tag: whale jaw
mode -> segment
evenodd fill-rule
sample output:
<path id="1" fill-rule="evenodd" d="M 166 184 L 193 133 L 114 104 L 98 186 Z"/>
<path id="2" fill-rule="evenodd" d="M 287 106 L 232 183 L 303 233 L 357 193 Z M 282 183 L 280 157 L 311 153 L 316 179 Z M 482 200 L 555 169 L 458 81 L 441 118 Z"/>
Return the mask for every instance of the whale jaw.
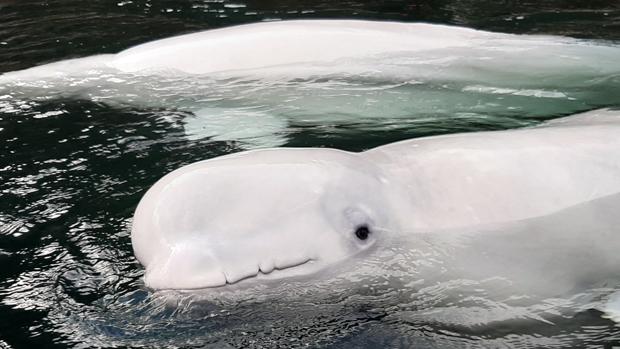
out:
<path id="1" fill-rule="evenodd" d="M 216 288 L 248 281 L 255 279 L 268 280 L 311 274 L 323 268 L 324 264 L 314 259 L 301 256 L 297 258 L 286 260 L 281 259 L 271 260 L 255 263 L 248 262 L 226 265 L 214 263 L 215 261 L 209 257 L 192 255 L 192 251 L 172 252 L 169 257 L 150 265 L 146 268 L 145 282 L 150 288 L 162 290 L 167 289 L 188 290 L 199 289 Z"/>

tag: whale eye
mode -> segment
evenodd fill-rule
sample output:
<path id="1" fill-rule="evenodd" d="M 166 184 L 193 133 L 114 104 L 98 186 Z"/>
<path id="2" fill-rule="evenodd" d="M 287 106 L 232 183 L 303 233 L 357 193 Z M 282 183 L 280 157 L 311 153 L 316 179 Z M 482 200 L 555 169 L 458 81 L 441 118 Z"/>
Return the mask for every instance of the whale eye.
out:
<path id="1" fill-rule="evenodd" d="M 362 240 L 366 240 L 369 236 L 371 232 L 368 227 L 367 225 L 361 225 L 356 228 L 355 234 L 358 239 Z"/>

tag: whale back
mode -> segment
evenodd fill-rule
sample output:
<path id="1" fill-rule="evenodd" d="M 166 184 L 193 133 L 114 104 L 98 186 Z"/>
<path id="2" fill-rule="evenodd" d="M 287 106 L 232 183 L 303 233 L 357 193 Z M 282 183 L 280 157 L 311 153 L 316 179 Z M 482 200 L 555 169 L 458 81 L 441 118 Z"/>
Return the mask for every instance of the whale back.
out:
<path id="1" fill-rule="evenodd" d="M 608 110 L 599 110 L 549 122 L 538 127 L 504 131 L 458 134 L 409 140 L 386 145 L 367 151 L 363 155 L 383 168 L 407 188 L 408 201 L 412 203 L 415 216 L 410 222 L 412 229 L 447 229 L 522 220 L 550 214 L 559 210 L 620 192 L 620 111 Z"/>
<path id="2" fill-rule="evenodd" d="M 403 51 L 420 51 L 446 47 L 459 47 L 467 45 L 468 39 L 489 36 L 489 33 L 468 29 L 438 25 L 346 20 L 340 21 L 312 20 L 293 21 L 250 24 L 189 34 L 151 42 L 128 49 L 117 54 L 111 65 L 123 71 L 156 70 L 160 69 L 175 70 L 193 74 L 202 74 L 233 70 L 243 70 L 310 62 L 314 64 L 336 61 L 340 59 Z"/>

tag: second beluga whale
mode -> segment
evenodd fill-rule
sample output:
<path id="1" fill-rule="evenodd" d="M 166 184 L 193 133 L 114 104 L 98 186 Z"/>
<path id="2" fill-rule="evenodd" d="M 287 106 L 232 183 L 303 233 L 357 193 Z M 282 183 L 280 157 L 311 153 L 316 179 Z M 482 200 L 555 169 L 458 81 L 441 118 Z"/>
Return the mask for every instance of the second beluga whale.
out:
<path id="1" fill-rule="evenodd" d="M 613 105 L 618 102 L 616 94 L 609 92 L 619 85 L 620 68 L 617 63 L 620 50 L 614 43 L 548 36 L 503 34 L 444 25 L 346 20 L 297 20 L 250 24 L 183 35 L 142 44 L 117 53 L 67 60 L 0 75 L 0 90 L 6 98 L 1 101 L 9 111 L 13 100 L 49 101 L 51 96 L 62 98 L 85 98 L 108 105 L 177 110 L 189 114 L 181 121 L 188 138 L 237 141 L 242 148 L 251 148 L 284 145 L 290 128 L 346 125 L 361 130 L 390 129 L 445 119 L 476 122 L 503 117 L 513 127 L 535 122 L 536 118 L 564 115 L 582 110 Z"/>

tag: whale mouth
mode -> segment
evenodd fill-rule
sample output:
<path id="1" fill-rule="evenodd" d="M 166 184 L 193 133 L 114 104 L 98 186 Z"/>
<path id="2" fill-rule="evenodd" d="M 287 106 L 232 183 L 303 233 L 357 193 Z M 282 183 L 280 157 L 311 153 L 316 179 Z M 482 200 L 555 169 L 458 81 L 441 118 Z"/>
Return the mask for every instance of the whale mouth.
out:
<path id="1" fill-rule="evenodd" d="M 167 258 L 161 258 L 148 265 L 144 278 L 147 285 L 156 290 L 172 289 L 183 290 L 193 290 L 223 288 L 243 282 L 258 279 L 266 281 L 311 274 L 320 269 L 323 264 L 314 256 L 297 256 L 293 258 L 284 256 L 249 261 L 246 254 L 238 255 L 229 260 L 215 258 L 204 253 L 204 249 L 186 249 L 174 250 Z"/>
<path id="2" fill-rule="evenodd" d="M 288 263 L 281 265 L 274 265 L 267 268 L 259 264 L 252 272 L 244 273 L 232 274 L 229 272 L 223 271 L 225 283 L 212 287 L 225 287 L 230 285 L 234 285 L 256 279 L 267 280 L 272 280 L 301 275 L 306 275 L 319 269 L 314 267 L 317 260 L 312 258 L 306 258 L 300 262 Z"/>

